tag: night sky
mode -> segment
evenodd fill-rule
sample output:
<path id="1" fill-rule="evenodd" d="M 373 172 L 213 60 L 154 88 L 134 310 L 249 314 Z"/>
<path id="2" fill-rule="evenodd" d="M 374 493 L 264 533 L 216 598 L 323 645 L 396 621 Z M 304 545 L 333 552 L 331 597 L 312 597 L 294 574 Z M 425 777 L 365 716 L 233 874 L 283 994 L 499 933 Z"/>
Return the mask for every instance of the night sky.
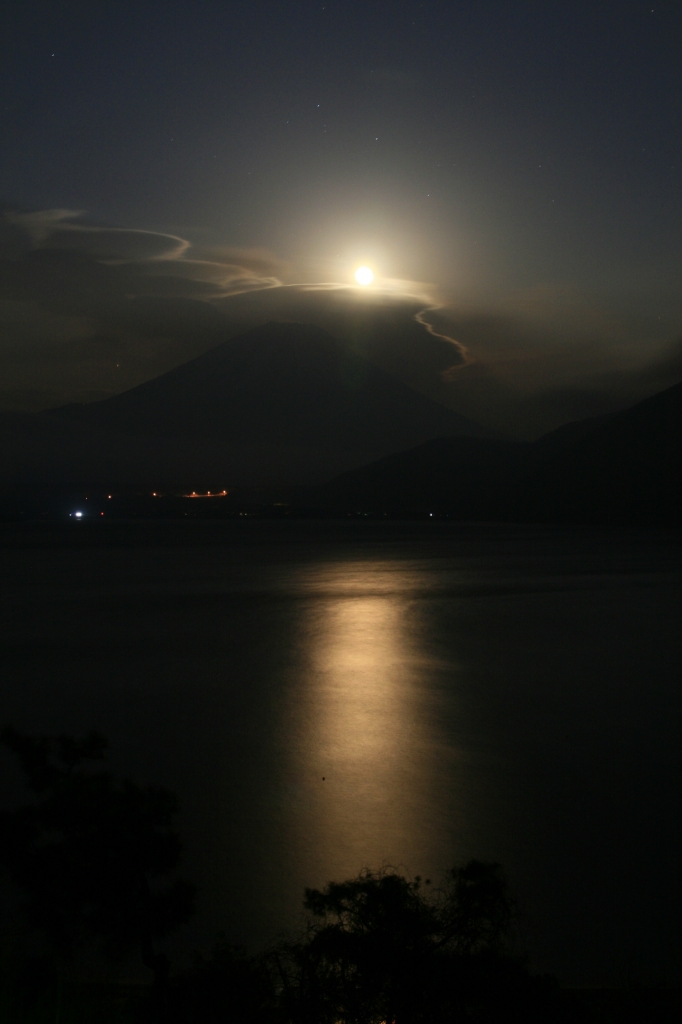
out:
<path id="1" fill-rule="evenodd" d="M 370 356 L 461 413 L 520 437 L 532 437 L 565 421 L 622 407 L 682 378 L 681 9 L 675 2 L 472 2 L 323 0 L 319 2 L 47 2 L 9 0 L 2 21 L 2 222 L 0 285 L 0 408 L 36 410 L 65 402 L 102 398 L 162 373 L 250 326 L 276 318 L 316 322 L 348 341 L 359 337 Z M 366 290 L 355 287 L 352 275 L 361 263 L 373 268 L 376 282 Z"/>

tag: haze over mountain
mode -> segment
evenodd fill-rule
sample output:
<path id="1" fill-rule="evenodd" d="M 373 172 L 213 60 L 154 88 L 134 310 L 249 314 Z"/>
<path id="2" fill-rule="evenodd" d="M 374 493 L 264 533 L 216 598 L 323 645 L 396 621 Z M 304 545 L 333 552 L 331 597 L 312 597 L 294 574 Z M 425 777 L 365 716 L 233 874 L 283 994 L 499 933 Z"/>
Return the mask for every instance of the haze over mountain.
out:
<path id="1" fill-rule="evenodd" d="M 222 488 L 234 486 L 321 482 L 341 471 L 438 436 L 487 436 L 491 432 L 414 390 L 318 328 L 303 324 L 274 322 L 222 344 L 195 359 L 132 390 L 100 402 L 66 406 L 36 417 L 5 415 L 4 474 L 23 481 L 68 480 L 89 483 Z"/>

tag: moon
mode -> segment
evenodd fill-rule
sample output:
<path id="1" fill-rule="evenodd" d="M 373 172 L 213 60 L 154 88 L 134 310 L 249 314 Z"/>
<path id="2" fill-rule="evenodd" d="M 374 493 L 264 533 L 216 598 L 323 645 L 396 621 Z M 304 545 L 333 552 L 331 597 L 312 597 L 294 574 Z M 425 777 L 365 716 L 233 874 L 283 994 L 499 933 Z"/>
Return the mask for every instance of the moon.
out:
<path id="1" fill-rule="evenodd" d="M 358 284 L 364 287 L 370 285 L 374 279 L 374 273 L 368 266 L 360 266 L 355 273 L 355 279 Z"/>

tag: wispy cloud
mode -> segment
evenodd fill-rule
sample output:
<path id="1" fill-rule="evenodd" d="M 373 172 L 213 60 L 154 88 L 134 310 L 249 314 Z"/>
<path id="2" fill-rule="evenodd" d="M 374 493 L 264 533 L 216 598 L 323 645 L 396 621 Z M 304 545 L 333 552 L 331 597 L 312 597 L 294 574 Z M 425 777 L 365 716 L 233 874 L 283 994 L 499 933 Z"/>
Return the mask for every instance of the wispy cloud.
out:
<path id="1" fill-rule="evenodd" d="M 625 404 L 682 377 L 680 346 L 650 342 L 628 322 L 564 286 L 545 284 L 511 293 L 493 305 L 465 307 L 425 282 L 381 277 L 367 290 L 345 282 L 308 280 L 268 250 L 224 247 L 195 247 L 179 235 L 143 229 L 108 227 L 88 223 L 79 211 L 59 209 L 33 212 L 7 211 L 0 217 L 0 366 L 5 392 L 27 407 L 40 405 L 40 394 L 72 400 L 125 390 L 267 320 L 297 320 L 316 324 L 424 393 L 487 425 L 532 436 L 572 418 Z"/>

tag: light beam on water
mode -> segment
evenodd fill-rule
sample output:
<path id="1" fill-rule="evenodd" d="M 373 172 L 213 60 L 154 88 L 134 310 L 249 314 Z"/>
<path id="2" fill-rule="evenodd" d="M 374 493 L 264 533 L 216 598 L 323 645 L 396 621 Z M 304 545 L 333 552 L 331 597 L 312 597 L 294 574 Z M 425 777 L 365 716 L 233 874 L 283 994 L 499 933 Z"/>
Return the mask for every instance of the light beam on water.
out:
<path id="1" fill-rule="evenodd" d="M 440 866 L 448 836 L 460 815 L 451 783 L 458 754 L 439 722 L 446 697 L 442 688 L 432 683 L 447 667 L 428 648 L 414 597 L 415 573 L 400 574 L 375 565 L 335 565 L 308 583 L 315 596 L 301 619 L 299 639 L 304 670 L 292 697 L 289 713 L 292 741 L 289 747 L 290 776 L 306 780 L 312 796 L 306 826 L 301 833 L 303 861 L 311 858 L 329 874 L 330 861 L 339 875 L 386 862 L 405 864 L 414 873 Z"/>

